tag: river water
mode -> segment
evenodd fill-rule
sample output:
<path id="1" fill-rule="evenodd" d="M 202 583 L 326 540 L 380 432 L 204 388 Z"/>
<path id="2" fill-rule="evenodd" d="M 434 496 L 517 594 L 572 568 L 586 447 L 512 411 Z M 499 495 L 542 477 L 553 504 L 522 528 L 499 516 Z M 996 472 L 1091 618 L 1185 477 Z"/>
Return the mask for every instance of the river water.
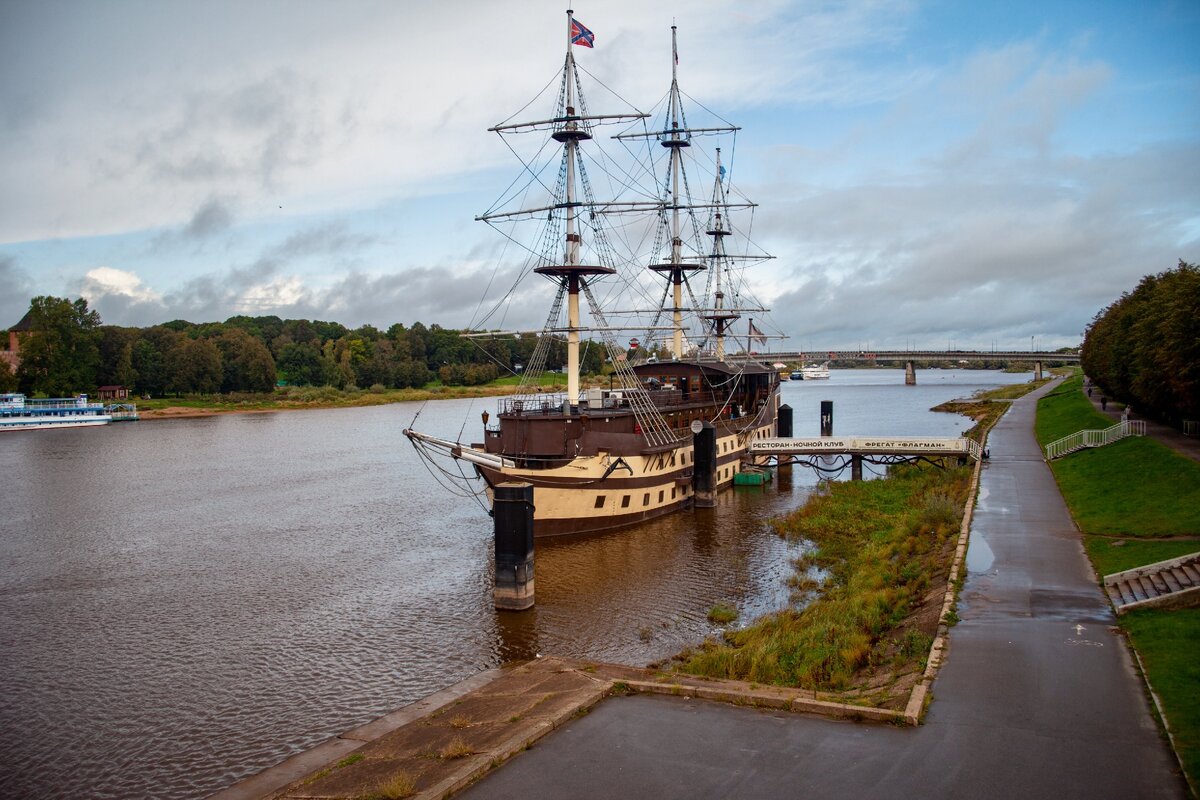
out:
<path id="1" fill-rule="evenodd" d="M 495 400 L 462 400 L 365 408 L 236 415 L 0 435 L 0 711 L 0 797 L 201 798 L 310 746 L 485 669 L 544 653 L 643 665 L 715 632 L 705 613 L 716 601 L 736 605 L 744 620 L 786 605 L 789 560 L 801 551 L 772 535 L 764 520 L 802 504 L 817 478 L 801 467 L 785 485 L 727 491 L 716 509 L 687 512 L 625 531 L 537 544 L 537 607 L 521 614 L 495 612 L 491 604 L 491 522 L 474 499 L 446 492 L 416 457 L 401 431 L 420 409 L 419 428 L 438 435 L 479 439 L 481 410 L 495 411 Z M 784 383 L 784 398 L 795 410 L 795 435 L 819 434 L 819 401 L 833 400 L 837 434 L 953 436 L 970 424 L 963 417 L 929 412 L 931 406 L 985 387 L 1028 380 L 1027 373 L 920 371 L 918 387 L 905 387 L 900 370 L 840 370 L 829 381 Z"/>

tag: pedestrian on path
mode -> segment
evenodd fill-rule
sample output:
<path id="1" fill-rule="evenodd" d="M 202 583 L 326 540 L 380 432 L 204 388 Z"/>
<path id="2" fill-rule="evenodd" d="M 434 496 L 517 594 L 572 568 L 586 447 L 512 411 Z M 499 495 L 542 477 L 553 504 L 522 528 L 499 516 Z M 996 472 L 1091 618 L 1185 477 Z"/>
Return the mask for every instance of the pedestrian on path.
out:
<path id="1" fill-rule="evenodd" d="M 1101 396 L 1100 400 L 1102 411 L 1106 411 L 1108 401 L 1106 396 Z"/>
<path id="2" fill-rule="evenodd" d="M 1089 398 L 1091 398 L 1093 394 L 1093 388 L 1089 386 L 1087 390 L 1087 394 Z"/>

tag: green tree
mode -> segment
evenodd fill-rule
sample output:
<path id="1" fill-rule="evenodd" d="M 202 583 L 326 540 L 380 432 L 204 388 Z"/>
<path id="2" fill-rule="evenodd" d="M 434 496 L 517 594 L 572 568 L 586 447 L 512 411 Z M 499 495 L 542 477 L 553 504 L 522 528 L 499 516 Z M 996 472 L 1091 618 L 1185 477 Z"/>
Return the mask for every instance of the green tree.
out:
<path id="1" fill-rule="evenodd" d="M 21 360 L 16 376 L 21 390 L 28 394 L 41 393 L 62 396 L 90 390 L 96 386 L 97 371 L 100 365 L 99 334 L 100 319 L 97 312 L 88 309 L 86 300 L 39 296 L 32 299 L 29 313 L 31 329 L 21 339 Z"/>
<path id="2" fill-rule="evenodd" d="M 96 383 L 103 385 L 118 385 L 134 388 L 137 382 L 137 372 L 133 365 L 133 352 L 140 333 L 138 329 L 115 326 L 100 326 L 100 367 Z"/>
<path id="3" fill-rule="evenodd" d="M 7 361 L 0 360 L 0 392 L 12 392 L 17 390 L 18 386 L 16 375 L 10 367 Z"/>
<path id="4" fill-rule="evenodd" d="M 227 392 L 240 391 L 271 392 L 276 384 L 276 364 L 264 342 L 240 328 L 232 327 L 214 341 L 221 353 L 223 366 L 223 377 L 220 390 Z"/>
<path id="5" fill-rule="evenodd" d="M 212 341 L 204 339 L 192 339 L 185 336 L 166 355 L 166 369 L 168 377 L 166 391 L 177 394 L 198 393 L 214 393 L 219 391 L 224 374 L 220 351 Z"/>
<path id="6" fill-rule="evenodd" d="M 283 345 L 277 360 L 278 369 L 283 379 L 290 385 L 303 386 L 321 386 L 327 384 L 327 365 L 319 349 L 312 343 L 288 343 Z"/>
<path id="7" fill-rule="evenodd" d="M 1180 261 L 1176 269 L 1144 277 L 1133 291 L 1125 293 L 1111 305 L 1097 314 L 1087 331 L 1081 351 L 1081 361 L 1086 372 L 1109 395 L 1132 405 L 1141 413 L 1173 421 L 1200 418 L 1200 270 L 1194 265 Z"/>

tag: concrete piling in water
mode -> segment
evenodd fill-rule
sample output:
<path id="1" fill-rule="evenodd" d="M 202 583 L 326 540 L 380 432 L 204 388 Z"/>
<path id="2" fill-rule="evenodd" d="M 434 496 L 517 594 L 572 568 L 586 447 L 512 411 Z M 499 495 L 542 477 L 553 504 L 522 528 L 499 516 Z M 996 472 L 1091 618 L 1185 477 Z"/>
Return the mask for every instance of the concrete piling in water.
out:
<path id="1" fill-rule="evenodd" d="M 693 422 L 693 502 L 695 507 L 713 507 L 716 501 L 717 475 L 717 452 L 715 428 L 711 423 L 705 422 L 697 428 Z"/>
<path id="2" fill-rule="evenodd" d="M 1035 361 L 1034 368 L 1034 380 L 1038 381 L 1042 380 L 1043 376 L 1043 362 L 1039 360 Z"/>
<path id="3" fill-rule="evenodd" d="M 911 360 L 907 360 L 905 363 L 905 385 L 916 385 L 915 363 Z"/>
<path id="4" fill-rule="evenodd" d="M 833 435 L 833 401 L 823 400 L 820 406 L 820 436 L 825 437 L 829 437 Z"/>
<path id="5" fill-rule="evenodd" d="M 781 438 L 791 438 L 793 435 L 793 410 L 788 404 L 784 404 L 779 407 L 777 417 L 777 430 L 776 435 Z M 792 466 L 790 461 L 777 463 L 777 467 L 782 478 L 785 469 L 790 478 Z"/>
<path id="6" fill-rule="evenodd" d="M 497 485 L 494 490 L 495 579 L 494 590 L 494 604 L 497 609 L 517 611 L 529 609 L 535 604 L 534 559 L 534 487 L 527 483 L 506 482 Z"/>

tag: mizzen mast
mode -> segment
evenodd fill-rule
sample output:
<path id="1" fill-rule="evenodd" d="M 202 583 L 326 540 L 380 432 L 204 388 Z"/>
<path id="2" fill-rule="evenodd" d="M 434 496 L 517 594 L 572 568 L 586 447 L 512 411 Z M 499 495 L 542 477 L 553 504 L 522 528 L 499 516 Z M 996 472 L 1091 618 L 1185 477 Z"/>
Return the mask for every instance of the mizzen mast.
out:
<path id="1" fill-rule="evenodd" d="M 721 274 L 725 268 L 727 257 L 724 245 L 724 238 L 732 233 L 723 215 L 726 199 L 723 178 L 724 169 L 721 164 L 721 150 L 716 148 L 716 172 L 713 191 L 712 202 L 714 209 L 710 224 L 706 233 L 713 238 L 712 252 L 709 257 L 713 264 L 715 282 L 714 303 L 713 311 L 702 316 L 713 323 L 715 339 L 715 357 L 722 362 L 725 355 L 724 340 L 727 327 L 741 316 L 733 309 L 725 309 L 724 304 L 724 295 L 721 283 Z"/>

